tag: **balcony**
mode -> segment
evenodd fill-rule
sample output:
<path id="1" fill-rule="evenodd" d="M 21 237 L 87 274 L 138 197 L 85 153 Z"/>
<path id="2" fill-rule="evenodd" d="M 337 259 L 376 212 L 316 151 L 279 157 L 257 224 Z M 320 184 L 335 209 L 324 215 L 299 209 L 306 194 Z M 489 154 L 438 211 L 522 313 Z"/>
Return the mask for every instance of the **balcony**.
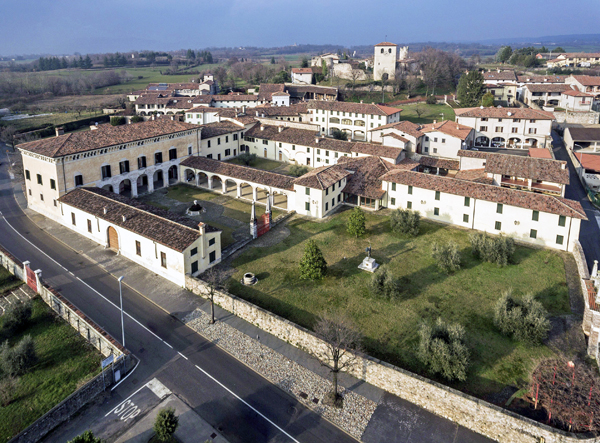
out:
<path id="1" fill-rule="evenodd" d="M 556 194 L 561 195 L 562 191 L 560 186 L 546 184 L 538 183 L 532 183 L 531 189 L 534 191 L 544 193 Z"/>
<path id="2" fill-rule="evenodd" d="M 511 178 L 502 178 L 501 181 L 501 186 L 513 188 L 518 189 L 522 189 L 529 190 L 529 184 L 528 180 L 523 179 Z"/>

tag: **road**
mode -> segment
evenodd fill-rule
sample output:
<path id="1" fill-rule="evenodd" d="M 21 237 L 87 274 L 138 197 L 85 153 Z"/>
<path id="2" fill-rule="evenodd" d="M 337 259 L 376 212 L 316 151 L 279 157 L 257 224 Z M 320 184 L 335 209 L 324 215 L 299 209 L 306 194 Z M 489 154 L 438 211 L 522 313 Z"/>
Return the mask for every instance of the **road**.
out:
<path id="1" fill-rule="evenodd" d="M 567 152 L 561 137 L 554 130 L 552 134 L 553 142 L 553 151 L 556 159 L 567 161 L 570 175 L 570 184 L 566 187 L 565 196 L 566 198 L 580 202 L 588 218 L 588 221 L 582 221 L 579 240 L 584 250 L 589 269 L 591 270 L 594 260 L 600 260 L 600 230 L 598 221 L 596 217 L 600 217 L 600 211 L 594 207 L 588 199 L 585 189 L 580 181 L 570 158 Z"/>
<path id="2" fill-rule="evenodd" d="M 355 440 L 283 391 L 160 309 L 136 292 L 124 286 L 123 298 L 127 347 L 142 361 L 135 372 L 123 382 L 97 414 L 95 428 L 102 429 L 116 424 L 111 416 L 104 419 L 100 412 L 108 412 L 158 374 L 161 382 L 174 392 L 178 393 L 207 421 L 231 442 L 355 442 Z M 43 269 L 43 278 L 114 337 L 122 337 L 118 307 L 119 291 L 117 280 L 95 264 L 53 239 L 29 220 L 14 200 L 6 163 L 2 163 L 0 171 L 0 243 L 21 261 L 29 260 L 33 269 Z M 53 436 L 52 441 L 65 441 L 75 436 L 81 430 L 71 429 L 65 433 Z"/>

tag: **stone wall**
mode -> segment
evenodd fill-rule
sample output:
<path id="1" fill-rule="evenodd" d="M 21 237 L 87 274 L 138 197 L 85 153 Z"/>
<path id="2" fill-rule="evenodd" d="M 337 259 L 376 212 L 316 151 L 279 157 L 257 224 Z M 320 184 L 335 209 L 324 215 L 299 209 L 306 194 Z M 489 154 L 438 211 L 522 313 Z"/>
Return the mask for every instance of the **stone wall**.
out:
<path id="1" fill-rule="evenodd" d="M 23 263 L 17 259 L 13 256 L 0 245 L 0 266 L 1 266 L 8 270 L 11 274 L 15 275 L 19 279 L 25 281 L 25 277 L 24 272 Z"/>
<path id="2" fill-rule="evenodd" d="M 590 112 L 559 111 L 555 111 L 554 114 L 557 123 L 564 127 L 564 123 L 571 124 L 598 124 L 599 122 L 600 113 L 592 111 Z"/>
<path id="3" fill-rule="evenodd" d="M 350 373 L 356 377 L 469 429 L 502 443 L 538 443 L 542 441 L 549 443 L 600 442 L 600 438 L 580 439 L 577 435 L 557 430 L 425 378 L 371 357 L 363 355 L 359 357 L 356 365 Z M 287 342 L 303 350 L 316 350 L 324 347 L 324 343 L 311 332 L 289 321 L 228 293 L 218 291 L 215 295 L 215 302 L 224 309 Z M 203 281 L 186 276 L 186 288 L 196 294 L 207 297 L 207 289 Z"/>

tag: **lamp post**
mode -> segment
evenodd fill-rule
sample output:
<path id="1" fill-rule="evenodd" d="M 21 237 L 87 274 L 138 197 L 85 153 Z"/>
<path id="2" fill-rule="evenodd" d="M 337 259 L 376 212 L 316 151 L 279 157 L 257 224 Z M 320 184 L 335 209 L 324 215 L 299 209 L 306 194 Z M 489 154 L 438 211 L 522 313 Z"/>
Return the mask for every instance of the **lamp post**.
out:
<path id="1" fill-rule="evenodd" d="M 120 302 L 121 316 L 122 336 L 122 344 L 124 348 L 125 346 L 124 323 L 123 314 L 123 310 L 122 289 L 122 281 L 124 278 L 124 276 L 120 276 L 118 279 L 119 284 Z"/>

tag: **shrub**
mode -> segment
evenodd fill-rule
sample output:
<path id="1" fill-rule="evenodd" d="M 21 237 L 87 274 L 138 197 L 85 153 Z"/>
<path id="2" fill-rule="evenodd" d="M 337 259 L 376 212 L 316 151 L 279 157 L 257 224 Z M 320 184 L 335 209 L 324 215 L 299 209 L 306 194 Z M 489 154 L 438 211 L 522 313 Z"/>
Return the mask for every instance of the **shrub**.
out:
<path id="1" fill-rule="evenodd" d="M 420 222 L 420 216 L 419 212 L 406 209 L 399 208 L 391 214 L 391 229 L 396 233 L 401 233 L 408 234 L 412 236 L 416 236 L 419 234 Z"/>
<path id="2" fill-rule="evenodd" d="M 94 435 L 90 430 L 86 431 L 82 434 L 69 441 L 68 443 L 104 443 L 104 440 L 94 436 Z"/>
<path id="3" fill-rule="evenodd" d="M 513 238 L 501 235 L 496 237 L 491 237 L 486 233 L 476 233 L 468 235 L 472 247 L 472 251 L 475 256 L 483 261 L 499 264 L 499 266 L 505 266 L 510 262 L 515 251 L 515 243 Z"/>
<path id="4" fill-rule="evenodd" d="M 366 232 L 366 219 L 364 211 L 359 207 L 355 207 L 351 212 L 347 222 L 347 233 L 357 238 L 362 235 Z"/>
<path id="5" fill-rule="evenodd" d="M 306 244 L 303 257 L 302 258 L 299 265 L 300 269 L 300 278 L 302 279 L 315 280 L 323 278 L 327 271 L 327 263 L 325 260 L 321 251 L 314 240 L 309 239 Z"/>
<path id="6" fill-rule="evenodd" d="M 134 115 L 131 119 L 131 123 L 135 123 L 142 122 L 144 120 L 143 117 L 142 117 L 138 115 Z"/>
<path id="7" fill-rule="evenodd" d="M 461 261 L 457 243 L 450 242 L 445 245 L 441 245 L 435 242 L 432 244 L 432 256 L 435 260 L 438 266 L 443 272 L 448 273 L 454 272 L 460 269 Z"/>
<path id="8" fill-rule="evenodd" d="M 10 306 L 5 313 L 4 325 L 3 326 L 5 330 L 11 333 L 15 333 L 25 328 L 32 316 L 32 306 L 30 301 L 23 303 L 17 303 Z"/>
<path id="9" fill-rule="evenodd" d="M 433 95 L 429 95 L 428 97 L 427 95 L 426 102 L 428 104 L 436 104 L 437 102 L 437 100 L 435 96 Z"/>
<path id="10" fill-rule="evenodd" d="M 494 323 L 504 335 L 511 336 L 514 340 L 523 341 L 534 344 L 539 343 L 546 337 L 550 328 L 550 323 L 547 317 L 547 312 L 539 301 L 536 300 L 532 294 L 525 295 L 522 299 L 514 296 L 511 288 L 508 291 L 504 292 L 501 298 L 497 303 L 494 312 Z"/>
<path id="11" fill-rule="evenodd" d="M 0 404 L 4 407 L 8 406 L 13 399 L 15 394 L 18 382 L 18 378 L 11 376 L 4 376 L 0 381 Z"/>
<path id="12" fill-rule="evenodd" d="M 333 129 L 331 134 L 334 139 L 336 139 L 346 141 L 348 140 L 348 136 L 347 133 L 338 129 Z"/>
<path id="13" fill-rule="evenodd" d="M 1 354 L 0 363 L 4 374 L 10 376 L 21 375 L 28 371 L 31 367 L 37 363 L 37 358 L 34 341 L 30 335 L 26 335 L 20 340 L 18 344 L 11 348 L 9 347 L 7 342 L 4 343 L 0 349 Z"/>
<path id="14" fill-rule="evenodd" d="M 428 367 L 429 371 L 435 374 L 439 374 L 448 380 L 457 380 L 462 381 L 466 380 L 466 373 L 469 363 L 469 352 L 464 340 L 465 332 L 463 326 L 456 324 L 452 325 L 446 324 L 440 317 L 433 326 L 423 324 L 419 330 L 420 340 L 418 354 L 419 359 Z"/>
<path id="15" fill-rule="evenodd" d="M 245 152 L 236 157 L 238 158 L 237 159 L 247 166 L 251 165 L 256 159 L 257 158 L 256 154 L 252 154 Z"/>
<path id="16" fill-rule="evenodd" d="M 110 122 L 111 125 L 114 126 L 124 125 L 126 123 L 126 119 L 125 118 L 121 116 L 116 116 L 118 117 L 111 117 Z"/>
<path id="17" fill-rule="evenodd" d="M 401 289 L 399 282 L 395 279 L 394 279 L 392 274 L 388 267 L 384 265 L 379 268 L 373 275 L 370 281 L 369 286 L 372 293 L 379 297 L 390 300 L 399 296 Z"/>
<path id="18" fill-rule="evenodd" d="M 309 172 L 309 171 L 308 167 L 300 165 L 291 165 L 289 169 L 290 174 L 294 176 L 299 177 Z"/>
<path id="19" fill-rule="evenodd" d="M 164 408 L 160 410 L 155 420 L 154 427 L 154 431 L 156 435 L 159 440 L 164 442 L 169 441 L 175 432 L 178 426 L 178 418 L 175 414 L 175 409 L 171 407 L 167 408 Z"/>

